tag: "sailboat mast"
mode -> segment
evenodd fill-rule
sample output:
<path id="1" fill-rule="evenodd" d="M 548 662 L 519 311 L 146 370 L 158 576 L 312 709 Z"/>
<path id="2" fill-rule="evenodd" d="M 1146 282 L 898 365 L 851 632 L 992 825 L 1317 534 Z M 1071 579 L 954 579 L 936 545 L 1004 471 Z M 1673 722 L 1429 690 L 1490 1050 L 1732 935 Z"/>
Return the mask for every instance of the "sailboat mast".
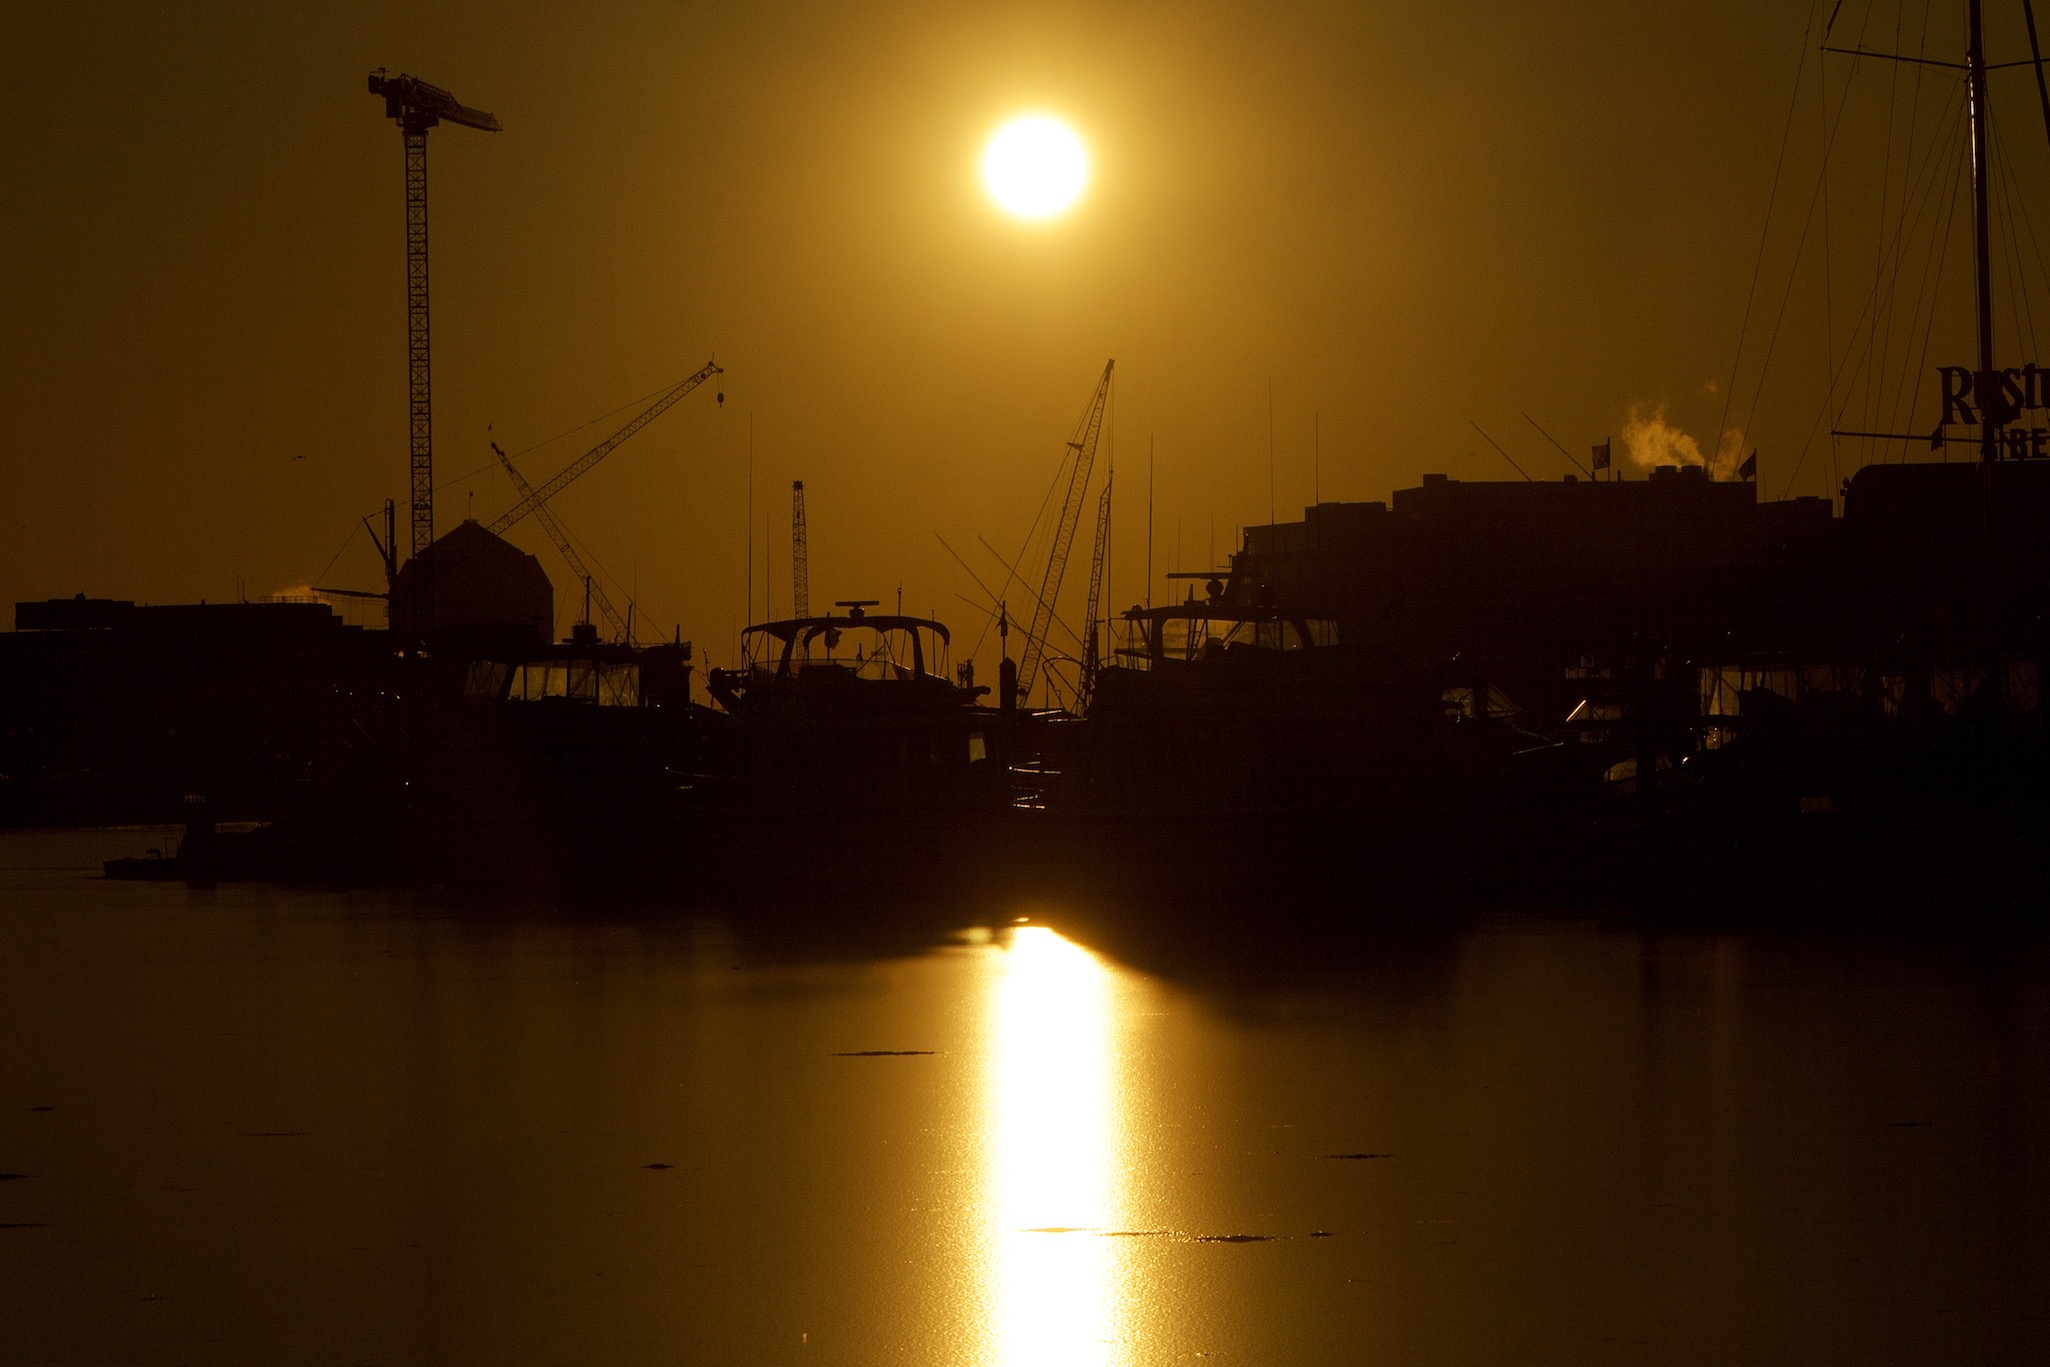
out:
<path id="1" fill-rule="evenodd" d="M 1994 366 L 1990 254 L 1986 84 L 1982 23 L 1982 0 L 1968 0 L 1969 32 L 1967 62 L 1974 212 L 1978 358 L 1982 461 L 1990 463 L 1999 458 L 1999 425 L 1993 419 L 2002 395 L 2003 378 Z"/>

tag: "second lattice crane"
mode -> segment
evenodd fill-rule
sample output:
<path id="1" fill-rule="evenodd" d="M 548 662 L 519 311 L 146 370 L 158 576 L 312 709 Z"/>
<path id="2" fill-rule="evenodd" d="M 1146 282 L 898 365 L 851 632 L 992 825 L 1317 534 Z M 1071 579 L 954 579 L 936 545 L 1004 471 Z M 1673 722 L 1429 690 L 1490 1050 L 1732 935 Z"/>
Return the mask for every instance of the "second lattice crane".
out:
<path id="1" fill-rule="evenodd" d="M 808 550 L 808 535 L 803 481 L 799 480 L 792 483 L 793 618 L 809 617 Z"/>

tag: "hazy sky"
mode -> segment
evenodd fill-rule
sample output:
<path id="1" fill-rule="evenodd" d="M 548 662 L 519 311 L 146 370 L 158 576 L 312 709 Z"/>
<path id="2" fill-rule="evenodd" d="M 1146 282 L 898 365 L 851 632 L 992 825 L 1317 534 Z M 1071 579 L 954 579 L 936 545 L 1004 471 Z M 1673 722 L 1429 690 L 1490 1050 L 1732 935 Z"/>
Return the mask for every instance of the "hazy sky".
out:
<path id="1" fill-rule="evenodd" d="M 431 135 L 435 409 L 440 528 L 510 502 L 485 432 L 517 453 L 719 359 L 726 405 L 702 391 L 617 452 L 554 507 L 611 573 L 638 584 L 643 622 L 680 625 L 719 664 L 743 615 L 749 419 L 755 428 L 755 613 L 764 554 L 787 612 L 789 480 L 808 485 L 814 600 L 895 597 L 977 635 L 974 590 L 934 534 L 993 571 L 976 538 L 1016 548 L 1106 357 L 1119 361 L 1113 434 L 1120 475 L 1113 603 L 1142 597 L 1148 440 L 1157 445 L 1156 570 L 1197 568 L 1269 509 L 1268 395 L 1272 386 L 1275 507 L 1288 517 L 1311 498 L 1314 420 L 1324 498 L 1381 499 L 1431 469 L 1482 480 L 1515 476 L 1468 423 L 1476 419 L 1535 476 L 1569 469 L 1519 415 L 1526 410 L 1578 454 L 1649 406 L 1714 448 L 1789 108 L 1796 112 L 1732 420 L 1761 451 L 1764 493 L 1826 493 L 1856 457 L 1811 444 L 1829 342 L 1841 357 L 1876 268 L 1857 177 L 1884 168 L 1885 100 L 1848 106 L 1825 234 L 1811 217 L 1822 127 L 1850 77 L 1845 58 L 1816 86 L 1820 18 L 1799 3 L 973 5 L 894 3 L 105 5 L 17 0 L 4 11 L 5 353 L 0 359 L 0 601 L 83 592 L 166 601 L 264 594 L 300 582 L 378 587 L 376 559 L 355 521 L 406 490 L 401 139 L 363 83 L 373 66 L 414 73 L 501 117 L 501 135 L 446 127 Z M 1056 112 L 1088 141 L 1095 177 L 1079 211 L 1050 225 L 1022 226 L 993 209 L 975 177 L 980 144 L 1006 115 Z M 1846 0 L 1834 39 L 1890 48 L 1925 8 Z M 2040 172 L 2044 136 L 2024 74 L 1998 87 L 2016 164 Z M 522 457 L 537 483 L 607 432 L 604 423 Z M 531 523 L 513 537 L 542 556 L 569 613 L 568 575 Z M 1959 7 L 1939 4 L 1927 50 L 1954 57 Z M 1758 354 L 1784 306 L 1764 396 L 1749 414 Z M 2020 24 L 1995 2 L 1997 39 L 2013 48 Z M 1818 283 L 1826 243 L 1836 292 L 1826 312 Z"/>

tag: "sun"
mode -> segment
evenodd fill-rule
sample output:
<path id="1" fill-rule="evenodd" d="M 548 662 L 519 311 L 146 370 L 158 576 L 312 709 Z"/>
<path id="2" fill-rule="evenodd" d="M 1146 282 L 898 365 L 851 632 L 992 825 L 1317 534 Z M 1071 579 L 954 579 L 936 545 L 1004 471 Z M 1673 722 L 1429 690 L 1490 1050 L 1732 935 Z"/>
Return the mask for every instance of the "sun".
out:
<path id="1" fill-rule="evenodd" d="M 1046 115 L 1026 115 L 1009 120 L 992 136 L 983 155 L 982 168 L 985 185 L 999 206 L 1017 218 L 1046 220 L 1067 210 L 1078 200 L 1089 178 L 1089 157 L 1078 135 L 1064 122 Z"/>

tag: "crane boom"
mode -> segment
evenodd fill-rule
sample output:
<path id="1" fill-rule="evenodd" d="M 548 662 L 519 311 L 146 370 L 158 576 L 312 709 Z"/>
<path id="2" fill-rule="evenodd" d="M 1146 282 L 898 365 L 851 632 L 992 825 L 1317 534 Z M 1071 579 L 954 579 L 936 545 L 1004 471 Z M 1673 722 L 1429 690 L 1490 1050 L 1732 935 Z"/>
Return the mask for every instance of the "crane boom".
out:
<path id="1" fill-rule="evenodd" d="M 545 531 L 575 575 L 586 587 L 612 635 L 627 644 L 632 644 L 629 626 L 613 606 L 600 583 L 591 575 L 565 533 L 545 505 L 537 504 L 534 510 Z M 533 491 L 506 453 L 494 441 L 490 447 L 501 462 L 516 490 L 523 499 L 531 495 Z"/>
<path id="2" fill-rule="evenodd" d="M 1067 492 L 1024 648 L 1018 671 L 1018 697 L 1027 700 L 1043 659 L 1047 634 L 1084 502 L 1107 403 L 1115 361 L 1108 361 L 1076 434 L 1078 439 L 1066 443 L 1073 453 Z"/>
<path id="3" fill-rule="evenodd" d="M 613 450 L 673 406 L 711 376 L 722 373 L 724 369 L 709 361 L 703 368 L 664 392 L 637 416 L 540 487 L 527 490 L 515 505 L 490 525 L 488 530 L 499 536 L 591 469 Z"/>
<path id="4" fill-rule="evenodd" d="M 809 617 L 808 572 L 808 540 L 803 481 L 793 481 L 793 510 L 792 533 L 793 559 L 793 617 L 800 618 Z"/>
<path id="5" fill-rule="evenodd" d="M 1087 600 L 1087 632 L 1078 698 L 1085 705 L 1092 695 L 1101 662 L 1100 626 L 1099 617 L 1109 553 L 1114 475 L 1113 471 L 1107 475 L 1106 484 L 1099 498 Z"/>

